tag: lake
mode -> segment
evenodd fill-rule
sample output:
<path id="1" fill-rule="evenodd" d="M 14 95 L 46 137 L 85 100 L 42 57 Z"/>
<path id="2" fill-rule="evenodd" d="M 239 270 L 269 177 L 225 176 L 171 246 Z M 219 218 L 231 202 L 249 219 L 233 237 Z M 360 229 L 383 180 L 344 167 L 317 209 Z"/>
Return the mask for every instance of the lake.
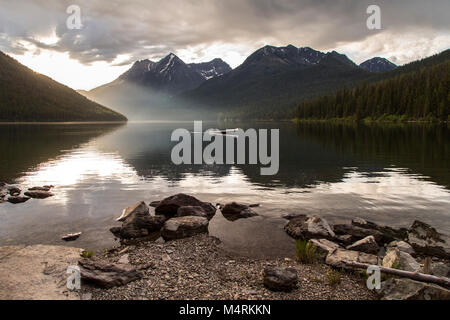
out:
<path id="1" fill-rule="evenodd" d="M 108 228 L 119 225 L 114 221 L 124 208 L 142 200 L 149 202 L 182 192 L 213 203 L 240 202 L 250 204 L 258 203 L 262 206 L 254 210 L 261 216 L 232 222 L 227 220 L 218 212 L 210 224 L 210 234 L 222 240 L 224 249 L 234 253 L 252 256 L 282 257 L 294 255 L 294 241 L 284 233 L 283 227 L 286 222 L 281 216 L 291 213 L 317 214 L 326 218 L 332 223 L 345 222 L 357 217 L 396 227 L 409 227 L 415 219 L 427 222 L 442 232 L 450 233 L 450 128 L 445 125 L 395 124 L 375 124 L 371 125 L 316 123 L 240 123 L 236 124 L 204 123 L 204 128 L 280 128 L 280 170 L 276 176 L 260 176 L 260 165 L 174 165 L 171 161 L 171 150 L 176 143 L 170 141 L 172 131 L 180 127 L 193 131 L 193 122 L 164 123 L 160 122 L 131 122 L 126 124 L 0 124 L 0 135 L 3 139 L 0 161 L 0 181 L 19 184 L 23 187 L 54 185 L 54 197 L 44 200 L 31 200 L 23 204 L 14 205 L 7 203 L 0 204 L 0 245 L 33 244 L 52 244 L 69 245 L 94 250 L 110 247 L 116 243 Z M 83 235 L 75 242 L 67 244 L 60 240 L 63 234 L 82 231 Z"/>

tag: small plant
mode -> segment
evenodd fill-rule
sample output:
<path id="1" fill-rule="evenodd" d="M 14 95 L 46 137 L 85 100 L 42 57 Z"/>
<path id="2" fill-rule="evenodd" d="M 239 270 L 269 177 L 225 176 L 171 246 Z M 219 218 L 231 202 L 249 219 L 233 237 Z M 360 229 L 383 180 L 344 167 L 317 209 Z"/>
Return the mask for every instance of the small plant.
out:
<path id="1" fill-rule="evenodd" d="M 297 261 L 301 263 L 307 264 L 311 264 L 315 262 L 317 259 L 316 247 L 309 241 L 305 240 L 297 240 L 296 243 L 296 251 Z"/>
<path id="2" fill-rule="evenodd" d="M 339 272 L 331 268 L 329 268 L 326 275 L 326 280 L 328 284 L 333 286 L 337 285 L 341 283 L 341 277 Z"/>
<path id="3" fill-rule="evenodd" d="M 92 251 L 88 251 L 84 250 L 83 252 L 82 250 L 81 257 L 89 259 L 93 257 L 96 254 Z"/>

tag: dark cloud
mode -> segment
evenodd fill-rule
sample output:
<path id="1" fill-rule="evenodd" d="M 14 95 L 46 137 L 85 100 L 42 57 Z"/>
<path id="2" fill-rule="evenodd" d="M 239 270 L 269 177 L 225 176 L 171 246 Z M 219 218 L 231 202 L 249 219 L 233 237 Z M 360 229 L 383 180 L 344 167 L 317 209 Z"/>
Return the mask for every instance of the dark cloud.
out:
<path id="1" fill-rule="evenodd" d="M 199 56 L 204 55 L 203 51 L 215 43 L 245 46 L 252 50 L 265 43 L 279 45 L 291 43 L 298 46 L 308 46 L 320 49 L 331 49 L 347 43 L 366 41 L 380 33 L 389 33 L 392 41 L 406 33 L 421 32 L 425 38 L 450 33 L 450 20 L 448 16 L 450 1 L 446 0 L 425 1 L 421 0 L 365 0 L 361 1 L 337 0 L 174 0 L 167 1 L 153 0 L 130 0 L 126 1 L 110 0 L 0 0 L 0 49 L 20 55 L 27 50 L 21 41 L 27 41 L 42 49 L 51 49 L 62 52 L 69 52 L 72 57 L 85 64 L 100 61 L 113 62 L 118 55 L 127 54 L 132 56 L 131 60 L 145 58 L 158 58 L 168 53 L 190 48 Z M 375 32 L 366 28 L 366 10 L 369 4 L 379 4 L 382 10 L 383 30 Z M 73 4 L 80 5 L 82 12 L 82 21 L 84 26 L 82 30 L 69 30 L 66 26 L 66 8 Z M 59 42 L 50 45 L 39 40 L 54 33 L 58 36 Z M 373 53 L 378 48 L 385 48 L 386 43 L 371 43 Z"/>

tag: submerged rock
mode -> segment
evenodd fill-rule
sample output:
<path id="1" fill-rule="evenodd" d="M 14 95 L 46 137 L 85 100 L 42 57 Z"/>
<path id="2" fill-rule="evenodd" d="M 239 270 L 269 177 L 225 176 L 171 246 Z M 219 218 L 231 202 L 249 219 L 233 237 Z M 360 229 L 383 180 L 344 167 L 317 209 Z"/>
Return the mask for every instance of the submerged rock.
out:
<path id="1" fill-rule="evenodd" d="M 11 197 L 8 197 L 7 201 L 13 204 L 17 204 L 26 202 L 26 201 L 30 200 L 30 197 L 13 196 L 9 196 Z"/>
<path id="2" fill-rule="evenodd" d="M 187 216 L 185 217 L 177 217 L 166 221 L 162 229 L 161 234 L 165 241 L 187 238 L 201 233 L 207 233 L 208 231 L 209 222 L 207 218 L 191 216 Z"/>
<path id="3" fill-rule="evenodd" d="M 241 204 L 234 202 L 227 204 L 221 208 L 221 211 L 223 215 L 227 220 L 231 221 L 235 221 L 241 219 L 253 217 L 258 216 L 258 214 L 252 210 L 249 206 Z"/>
<path id="4" fill-rule="evenodd" d="M 432 256 L 446 259 L 450 259 L 450 237 L 446 235 L 440 233 L 434 228 L 427 224 L 420 221 L 415 221 L 410 229 L 408 233 L 408 241 L 417 253 L 422 254 L 428 256 Z"/>
<path id="5" fill-rule="evenodd" d="M 290 220 L 286 225 L 284 229 L 289 235 L 295 239 L 307 240 L 314 239 L 319 239 L 323 238 L 325 239 L 332 240 L 335 238 L 335 234 L 330 226 L 326 220 L 320 217 L 316 216 L 308 217 L 310 216 L 302 215 L 297 217 Z"/>
<path id="6" fill-rule="evenodd" d="M 179 195 L 172 196 L 161 201 L 155 209 L 155 213 L 158 215 L 163 215 L 168 218 L 175 217 L 180 207 L 193 206 L 199 206 L 203 208 L 206 213 L 209 221 L 213 218 L 216 212 L 216 207 L 210 203 L 200 201 L 194 197 L 184 194 L 177 194 Z"/>
<path id="7" fill-rule="evenodd" d="M 380 293 L 383 297 L 382 300 L 450 300 L 450 290 L 444 288 L 434 284 L 425 283 L 407 279 L 390 278 L 382 283 L 382 287 Z"/>
<path id="8" fill-rule="evenodd" d="M 38 199 L 46 199 L 46 198 L 54 196 L 54 194 L 50 192 L 46 191 L 28 191 L 24 193 L 25 195 L 31 198 Z"/>
<path id="9" fill-rule="evenodd" d="M 11 186 L 7 187 L 7 189 L 10 195 L 13 196 L 18 196 L 20 195 L 22 191 L 19 187 L 14 186 Z"/>
<path id="10" fill-rule="evenodd" d="M 77 240 L 82 234 L 82 232 L 80 232 L 76 233 L 68 234 L 62 237 L 61 239 L 68 242 Z"/>
<path id="11" fill-rule="evenodd" d="M 82 280 L 96 285 L 103 288 L 110 288 L 124 285 L 128 283 L 142 278 L 142 273 L 129 265 L 107 263 L 103 261 L 95 259 L 84 259 L 79 261 L 81 276 Z"/>
<path id="12" fill-rule="evenodd" d="M 291 268 L 267 267 L 269 268 L 264 269 L 264 286 L 270 290 L 275 291 L 282 291 L 287 292 L 291 291 L 297 287 L 298 277 L 297 271 L 295 269 Z"/>
<path id="13" fill-rule="evenodd" d="M 354 243 L 353 244 L 346 247 L 347 250 L 352 250 L 369 253 L 372 254 L 377 254 L 380 250 L 380 248 L 372 235 L 367 237 Z"/>
<path id="14" fill-rule="evenodd" d="M 50 191 L 51 187 L 50 189 L 50 186 L 46 186 L 42 187 L 34 187 L 27 189 L 30 191 L 43 191 L 47 192 Z"/>

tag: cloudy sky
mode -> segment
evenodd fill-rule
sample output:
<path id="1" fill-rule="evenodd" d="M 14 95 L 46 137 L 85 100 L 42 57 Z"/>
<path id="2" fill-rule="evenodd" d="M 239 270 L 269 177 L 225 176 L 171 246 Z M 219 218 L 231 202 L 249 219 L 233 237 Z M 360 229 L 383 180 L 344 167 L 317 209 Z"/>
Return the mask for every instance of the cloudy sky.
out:
<path id="1" fill-rule="evenodd" d="M 90 89 L 113 80 L 129 68 L 133 61 L 146 58 L 158 60 L 172 51 L 186 62 L 200 62 L 219 57 L 235 67 L 254 51 L 267 44 L 279 46 L 284 45 L 307 46 L 324 51 L 336 50 L 347 55 L 358 63 L 375 56 L 383 56 L 398 64 L 403 64 L 450 48 L 450 0 L 444 0 L 214 0 L 126 0 L 0 0 L 0 49 L 34 70 L 47 75 L 75 89 Z M 380 5 L 382 30 L 369 30 L 366 25 L 368 15 L 366 11 L 370 4 Z M 81 9 L 81 20 L 83 27 L 79 30 L 70 30 L 66 23 L 70 15 L 66 12 L 70 5 L 78 5 Z"/>

